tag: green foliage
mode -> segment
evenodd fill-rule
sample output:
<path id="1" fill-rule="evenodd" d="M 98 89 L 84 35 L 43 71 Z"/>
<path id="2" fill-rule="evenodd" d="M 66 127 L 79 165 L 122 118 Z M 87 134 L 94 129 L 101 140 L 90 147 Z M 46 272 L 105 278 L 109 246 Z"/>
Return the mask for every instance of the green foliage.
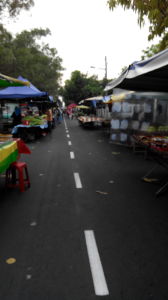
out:
<path id="1" fill-rule="evenodd" d="M 87 77 L 87 75 L 81 73 L 81 72 L 77 70 L 73 72 L 72 72 L 70 80 L 66 80 L 65 85 L 61 92 L 62 96 L 64 97 L 64 101 L 67 103 L 74 102 L 74 103 L 78 103 L 79 101 L 89 97 L 96 96 L 102 94 L 103 90 L 103 82 L 98 80 L 96 76 Z"/>
<path id="2" fill-rule="evenodd" d="M 125 67 L 122 67 L 121 73 L 125 72 L 126 71 L 128 67 L 127 66 L 123 66 Z"/>
<path id="3" fill-rule="evenodd" d="M 4 12 L 8 12 L 8 13 L 10 17 L 14 17 L 18 15 L 22 9 L 29 10 L 30 8 L 30 7 L 34 5 L 34 0 L 0 0 L 0 15 L 1 19 Z"/>
<path id="4" fill-rule="evenodd" d="M 115 0 L 108 0 L 108 4 L 110 9 L 114 9 L 119 5 L 120 5 L 125 9 L 131 9 L 138 14 L 138 23 L 141 27 L 145 22 L 145 18 L 147 17 L 150 23 L 148 40 L 153 40 L 156 36 L 160 36 L 162 40 L 160 46 L 161 50 L 165 49 L 168 45 L 168 35 L 167 31 L 168 23 L 168 0 Z"/>
<path id="5" fill-rule="evenodd" d="M 155 44 L 157 45 L 153 45 L 149 47 L 147 47 L 147 49 L 142 51 L 143 53 L 142 57 L 140 58 L 143 60 L 147 58 L 152 57 L 153 55 L 158 53 L 159 51 L 160 53 L 160 44 Z"/>
<path id="6" fill-rule="evenodd" d="M 34 29 L 30 31 L 24 31 L 19 34 L 18 33 L 14 39 L 11 34 L 5 30 L 1 24 L 0 29 L 0 37 L 1 41 L 3 41 L 0 45 L 0 67 L 1 73 L 16 77 L 19 75 L 21 75 L 29 80 L 36 86 L 40 89 L 44 91 L 48 91 L 52 95 L 58 95 L 58 91 L 60 83 L 61 75 L 62 77 L 61 71 L 63 70 L 61 57 L 60 59 L 55 48 L 50 48 L 48 44 L 42 45 L 38 44 L 36 40 L 47 36 L 51 32 L 47 29 Z"/>
<path id="7" fill-rule="evenodd" d="M 13 40 L 12 36 L 0 23 L 0 42 L 1 40 L 0 47 L 0 69 L 3 74 L 3 69 L 5 74 L 11 74 L 12 68 L 15 62 L 15 56 L 12 49 L 11 44 L 12 46 Z"/>

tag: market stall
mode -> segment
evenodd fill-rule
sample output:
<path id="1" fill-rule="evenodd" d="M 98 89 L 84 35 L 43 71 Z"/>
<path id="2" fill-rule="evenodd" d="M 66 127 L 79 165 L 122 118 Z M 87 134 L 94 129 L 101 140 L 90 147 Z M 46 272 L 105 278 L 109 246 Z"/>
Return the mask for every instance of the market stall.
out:
<path id="1" fill-rule="evenodd" d="M 115 142 L 118 140 L 123 143 L 133 145 L 134 152 L 139 151 L 139 149 L 145 153 L 145 158 L 149 155 L 155 161 L 155 165 L 142 179 L 147 182 L 151 182 L 151 178 L 148 178 L 156 166 L 161 165 L 166 171 L 166 176 L 164 176 L 163 181 L 159 189 L 157 190 L 156 195 L 160 195 L 168 186 L 168 87 L 167 83 L 168 75 L 168 49 L 165 50 L 158 53 L 148 59 L 132 63 L 119 77 L 108 83 L 104 90 L 107 95 L 112 94 L 112 100 L 111 98 L 112 108 L 111 133 L 111 139 Z M 124 89 L 123 97 L 114 94 L 118 92 L 118 89 Z"/>
<path id="2" fill-rule="evenodd" d="M 15 126 L 14 126 L 11 133 L 12 133 L 14 137 L 19 137 L 23 139 L 24 141 L 28 141 L 33 140 L 39 137 L 44 134 L 48 127 L 47 121 L 47 117 L 46 115 L 38 116 L 40 115 L 34 116 L 26 115 L 28 116 L 23 117 L 22 122 L 23 123 Z"/>
<path id="3" fill-rule="evenodd" d="M 90 110 L 90 106 L 82 105 L 77 105 L 74 109 L 74 114 L 77 119 L 79 118 L 77 117 L 88 115 L 88 114 Z"/>
<path id="4" fill-rule="evenodd" d="M 81 115 L 79 116 L 78 117 L 79 124 L 85 127 L 101 127 L 105 120 L 106 119 L 101 116 L 98 116 L 97 113 L 96 106 L 97 108 L 98 104 L 102 103 L 103 99 L 103 96 L 97 96 L 93 97 L 87 98 L 79 102 L 80 105 L 77 106 L 82 109 L 83 106 L 83 111 Z"/>
<path id="5" fill-rule="evenodd" d="M 107 102 L 112 104 L 111 119 L 111 131 L 110 138 L 112 142 L 122 144 L 128 145 L 132 146 L 133 142 L 132 136 L 135 134 L 158 135 L 162 135 L 168 132 L 168 93 L 144 92 L 129 92 L 113 95 L 112 94 L 111 99 Z"/>
<path id="6" fill-rule="evenodd" d="M 28 114 L 28 110 L 35 115 L 42 113 L 42 111 L 46 110 L 46 105 L 51 102 L 47 92 L 42 92 L 35 87 L 35 86 L 30 83 L 30 86 L 10 87 L 0 90 L 0 132 L 7 133 L 14 132 L 15 136 L 19 136 L 19 137 L 23 138 L 23 133 L 25 133 L 25 141 L 28 135 L 34 131 L 32 127 L 30 131 L 31 124 L 27 127 L 25 125 L 24 118 L 20 125 L 24 129 L 13 128 L 12 114 L 16 106 L 20 108 L 22 116 L 23 117 Z M 43 129 L 47 127 L 47 122 L 42 122 L 42 120 L 36 120 L 36 124 L 36 129 L 34 130 L 35 134 L 36 137 L 38 132 L 37 127 Z M 28 81 L 19 75 L 18 79 L 24 82 Z M 20 136 L 19 133 L 18 135 L 19 131 L 23 132 Z"/>

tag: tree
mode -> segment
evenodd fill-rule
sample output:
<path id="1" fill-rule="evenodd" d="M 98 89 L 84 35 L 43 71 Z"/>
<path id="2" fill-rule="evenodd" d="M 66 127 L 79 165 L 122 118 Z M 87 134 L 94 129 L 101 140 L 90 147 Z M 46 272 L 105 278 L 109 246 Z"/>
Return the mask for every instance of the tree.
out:
<path id="1" fill-rule="evenodd" d="M 102 82 L 99 81 L 96 76 L 87 77 L 87 75 L 81 73 L 81 72 L 77 70 L 73 72 L 72 71 L 70 80 L 66 80 L 64 88 L 62 90 L 62 96 L 64 97 L 64 101 L 68 104 L 68 103 L 73 102 L 77 103 L 81 100 L 85 99 L 89 97 L 100 95 L 103 91 L 103 87 Z"/>
<path id="2" fill-rule="evenodd" d="M 157 36 L 161 37 L 161 39 L 160 50 L 161 50 L 165 49 L 168 45 L 168 35 L 167 31 L 168 23 L 168 0 L 114 0 L 108 0 L 108 2 L 109 8 L 113 10 L 116 6 L 120 5 L 125 9 L 131 9 L 135 12 L 138 13 L 138 23 L 141 27 L 145 22 L 145 18 L 147 17 L 150 23 L 148 40 L 152 40 Z"/>
<path id="3" fill-rule="evenodd" d="M 0 48 L 0 67 L 1 73 L 9 74 L 11 76 L 18 77 L 16 76 L 21 75 L 29 80 L 36 86 L 40 89 L 48 92 L 52 95 L 58 96 L 58 90 L 60 86 L 61 72 L 63 70 L 62 63 L 62 59 L 58 55 L 56 48 L 50 48 L 48 44 L 43 44 L 37 43 L 37 38 L 39 41 L 42 37 L 46 37 L 50 33 L 49 29 L 34 29 L 30 31 L 24 31 L 19 34 L 18 33 L 14 39 L 11 34 L 1 25 L 0 28 L 0 37 L 1 41 Z"/>
<path id="4" fill-rule="evenodd" d="M 147 47 L 147 49 L 142 51 L 143 54 L 141 58 L 143 60 L 153 56 L 153 55 L 157 54 L 160 50 L 160 44 L 155 44 L 157 45 L 152 45 L 149 47 Z"/>
<path id="5" fill-rule="evenodd" d="M 18 15 L 22 9 L 30 10 L 30 7 L 34 5 L 34 0 L 0 0 L 0 17 L 1 19 L 4 12 L 8 12 L 8 13 L 10 17 L 14 17 Z"/>
<path id="6" fill-rule="evenodd" d="M 11 34 L 0 24 L 0 42 L 1 40 L 0 47 L 0 67 L 1 73 L 9 74 L 13 75 L 11 73 L 13 64 L 15 63 L 15 56 L 13 52 L 12 46 L 13 38 Z"/>

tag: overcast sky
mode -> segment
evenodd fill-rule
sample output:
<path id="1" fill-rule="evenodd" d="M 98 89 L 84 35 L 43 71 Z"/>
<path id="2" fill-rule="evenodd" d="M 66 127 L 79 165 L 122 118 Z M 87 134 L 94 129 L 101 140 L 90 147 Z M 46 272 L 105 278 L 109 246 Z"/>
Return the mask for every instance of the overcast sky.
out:
<path id="1" fill-rule="evenodd" d="M 147 41 L 149 23 L 146 23 L 144 27 L 140 29 L 137 23 L 137 16 L 131 11 L 125 11 L 120 7 L 111 12 L 107 5 L 107 0 L 49 0 L 45 1 L 39 0 L 35 0 L 35 6 L 28 12 L 21 12 L 20 17 L 13 21 L 7 22 L 7 29 L 14 34 L 20 32 L 25 29 L 40 28 L 49 28 L 52 35 L 45 38 L 45 42 L 51 46 L 56 48 L 59 56 L 63 59 L 63 65 L 65 69 L 63 79 L 69 79 L 72 71 L 79 70 L 83 73 L 90 75 L 98 75 L 99 79 L 103 79 L 105 72 L 105 55 L 107 58 L 107 74 L 109 79 L 116 77 L 120 74 L 123 67 L 141 59 L 142 51 L 152 44 Z M 93 66 L 96 68 L 89 68 Z"/>

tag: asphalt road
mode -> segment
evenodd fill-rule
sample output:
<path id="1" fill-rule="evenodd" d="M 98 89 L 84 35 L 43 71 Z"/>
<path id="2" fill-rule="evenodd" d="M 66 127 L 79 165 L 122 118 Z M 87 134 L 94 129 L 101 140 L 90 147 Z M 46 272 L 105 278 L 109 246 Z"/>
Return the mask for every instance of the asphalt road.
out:
<path id="1" fill-rule="evenodd" d="M 128 148 L 111 144 L 105 131 L 86 129 L 79 126 L 77 120 L 66 120 L 45 137 L 29 145 L 32 151 L 31 155 L 22 155 L 21 160 L 27 161 L 32 187 L 21 194 L 17 189 L 7 191 L 4 187 L 4 175 L 0 177 L 0 283 L 0 300 L 90 300 L 99 298 L 114 300 L 159 300 L 168 299 L 168 209 L 167 192 L 156 199 L 154 194 L 158 188 L 157 184 L 146 183 L 141 180 L 142 176 L 153 166 L 153 161 L 143 159 L 143 155 L 136 155 Z M 159 167 L 153 176 L 160 176 L 165 172 Z"/>

